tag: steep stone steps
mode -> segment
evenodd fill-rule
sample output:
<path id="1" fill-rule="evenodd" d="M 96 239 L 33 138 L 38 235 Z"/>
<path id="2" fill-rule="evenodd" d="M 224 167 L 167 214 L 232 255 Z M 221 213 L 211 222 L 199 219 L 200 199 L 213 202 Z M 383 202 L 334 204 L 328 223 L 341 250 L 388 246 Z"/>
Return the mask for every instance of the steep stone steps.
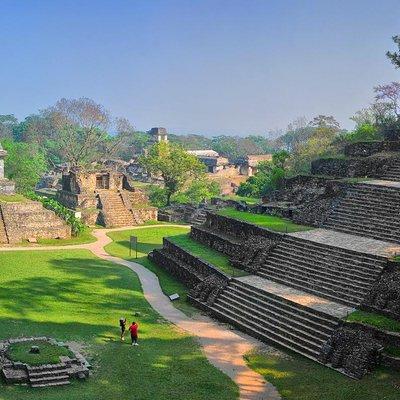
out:
<path id="1" fill-rule="evenodd" d="M 345 249 L 328 244 L 317 242 L 296 237 L 289 234 L 284 237 L 285 242 L 291 247 L 302 250 L 307 254 L 313 253 L 321 259 L 329 259 L 336 263 L 339 260 L 344 261 L 351 269 L 354 263 L 357 265 L 357 270 L 363 270 L 368 273 L 372 271 L 381 272 L 384 264 L 386 263 L 386 258 L 367 253 Z M 349 266 L 349 259 L 351 260 L 351 264 Z"/>
<path id="2" fill-rule="evenodd" d="M 385 180 L 399 181 L 400 183 L 400 160 L 396 160 L 392 166 L 384 173 L 379 177 L 380 179 Z"/>
<path id="3" fill-rule="evenodd" d="M 386 263 L 384 258 L 337 248 L 287 235 L 273 248 L 268 258 L 258 271 L 258 275 L 270 280 L 315 294 L 316 296 L 323 297 L 351 306 L 356 306 L 361 303 L 373 283 L 382 271 Z"/>
<path id="4" fill-rule="evenodd" d="M 349 189 L 344 197 L 333 210 L 323 224 L 323 227 L 357 235 L 371 237 L 377 239 L 393 242 L 400 242 L 400 189 L 381 185 L 363 184 L 353 186 Z"/>
<path id="5" fill-rule="evenodd" d="M 372 284 L 377 279 L 369 278 L 362 281 L 359 276 L 349 273 L 342 269 L 338 269 L 333 266 L 329 269 L 329 265 L 325 265 L 321 263 L 319 266 L 319 275 L 325 282 L 334 284 L 337 283 L 337 275 L 340 274 L 341 283 L 342 282 L 357 291 L 358 290 L 363 289 L 364 285 Z M 279 268 L 282 257 L 286 257 L 287 264 L 296 271 L 303 272 L 311 275 L 315 272 L 313 267 L 308 265 L 310 258 L 302 257 L 301 262 L 306 262 L 299 267 L 299 259 L 291 255 L 288 255 L 280 250 L 276 250 L 273 255 L 270 256 L 268 260 L 270 263 L 275 265 Z"/>
<path id="6" fill-rule="evenodd" d="M 127 226 L 136 225 L 136 219 L 131 211 L 127 207 L 123 200 L 122 196 L 119 192 L 115 192 L 107 191 L 108 192 L 99 191 L 99 196 L 102 207 L 105 223 L 107 227 L 120 227 Z"/>
<path id="7" fill-rule="evenodd" d="M 314 360 L 318 357 L 323 345 L 338 325 L 339 320 L 333 316 L 317 311 L 255 287 L 248 285 L 234 278 L 216 300 L 211 308 L 213 313 L 219 318 L 232 324 L 254 336 L 268 342 L 272 342 L 303 355 Z"/>
<path id="8" fill-rule="evenodd" d="M 274 250 L 274 254 L 279 256 L 280 258 L 285 257 L 289 260 L 292 260 L 297 263 L 300 261 L 304 264 L 314 263 L 318 263 L 322 272 L 340 273 L 345 277 L 353 279 L 356 281 L 361 281 L 371 283 L 376 280 L 376 273 L 371 271 L 369 266 L 364 262 L 353 260 L 350 266 L 348 260 L 349 259 L 340 260 L 332 254 L 319 254 L 316 252 L 307 252 L 307 250 L 293 246 L 293 252 L 288 252 L 280 247 L 276 247 Z M 354 266 L 358 267 L 355 270 Z"/>

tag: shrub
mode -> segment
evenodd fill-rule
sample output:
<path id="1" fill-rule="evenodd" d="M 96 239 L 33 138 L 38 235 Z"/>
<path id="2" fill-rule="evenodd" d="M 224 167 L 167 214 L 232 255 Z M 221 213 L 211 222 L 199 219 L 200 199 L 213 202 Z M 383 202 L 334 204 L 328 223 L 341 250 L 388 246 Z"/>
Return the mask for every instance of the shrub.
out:
<path id="1" fill-rule="evenodd" d="M 369 124 L 364 124 L 357 127 L 354 131 L 341 135 L 339 140 L 342 140 L 349 143 L 369 141 L 382 140 L 383 138 L 376 126 Z"/>

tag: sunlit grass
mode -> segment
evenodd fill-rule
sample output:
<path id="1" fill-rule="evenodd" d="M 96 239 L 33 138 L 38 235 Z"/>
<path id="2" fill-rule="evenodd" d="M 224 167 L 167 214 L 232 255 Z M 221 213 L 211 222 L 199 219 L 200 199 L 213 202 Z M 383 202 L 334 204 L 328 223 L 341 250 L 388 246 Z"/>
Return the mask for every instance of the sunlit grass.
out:
<path id="1" fill-rule="evenodd" d="M 296 224 L 289 220 L 284 218 L 263 214 L 257 214 L 248 212 L 238 211 L 233 208 L 226 208 L 219 211 L 218 214 L 224 216 L 233 218 L 250 223 L 279 232 L 291 232 L 304 231 L 308 230 L 313 229 L 312 227 L 300 225 Z"/>
<path id="2" fill-rule="evenodd" d="M 399 376 L 398 372 L 382 368 L 375 371 L 361 380 L 354 380 L 315 362 L 294 354 L 289 355 L 273 351 L 272 354 L 252 352 L 246 356 L 246 361 L 250 367 L 265 377 L 265 379 L 276 387 L 283 399 L 290 400 L 399 400 Z"/>
<path id="3" fill-rule="evenodd" d="M 6 400 L 108 400 L 116 398 L 150 400 L 167 398 L 228 400 L 238 398 L 237 387 L 223 374 L 208 363 L 195 340 L 168 323 L 153 310 L 144 298 L 138 278 L 128 268 L 100 260 L 85 250 L 71 250 L 66 249 L 56 251 L 28 251 L 0 253 L 0 338 L 23 336 L 48 336 L 65 342 L 70 341 L 80 342 L 94 367 L 92 376 L 85 382 L 73 381 L 69 387 L 47 389 L 39 392 L 28 387 L 0 385 L 0 400 Z M 121 316 L 126 316 L 129 322 L 134 319 L 139 322 L 139 348 L 120 342 L 118 321 Z"/>
<path id="4" fill-rule="evenodd" d="M 347 321 L 352 322 L 360 322 L 365 324 L 374 326 L 384 330 L 396 332 L 400 332 L 400 321 L 398 321 L 380 314 L 373 313 L 359 310 L 357 310 L 347 316 Z"/>
<path id="5" fill-rule="evenodd" d="M 232 267 L 229 262 L 229 257 L 198 242 L 190 238 L 188 234 L 172 236 L 170 240 L 190 253 L 198 257 L 203 260 L 208 262 L 230 276 L 244 276 L 249 274 L 244 271 L 237 268 Z"/>
<path id="6" fill-rule="evenodd" d="M 196 310 L 186 302 L 187 292 L 187 288 L 179 282 L 163 269 L 158 266 L 147 258 L 148 253 L 154 249 L 162 247 L 163 237 L 173 237 L 189 233 L 190 226 L 163 226 L 161 227 L 131 229 L 133 230 L 118 231 L 110 232 L 108 235 L 114 242 L 106 246 L 105 250 L 110 254 L 127 260 L 131 260 L 139 263 L 155 273 L 158 276 L 163 292 L 168 295 L 175 293 L 180 294 L 180 299 L 174 301 L 174 305 L 190 316 Z M 136 259 L 136 252 L 134 248 L 130 256 L 129 245 L 129 239 L 132 234 L 138 238 L 138 258 Z"/>

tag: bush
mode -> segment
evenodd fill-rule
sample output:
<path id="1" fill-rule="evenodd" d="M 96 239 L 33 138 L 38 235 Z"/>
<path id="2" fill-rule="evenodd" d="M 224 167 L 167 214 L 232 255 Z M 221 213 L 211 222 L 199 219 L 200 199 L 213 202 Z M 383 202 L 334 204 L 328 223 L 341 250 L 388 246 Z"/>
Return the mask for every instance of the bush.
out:
<path id="1" fill-rule="evenodd" d="M 149 199 L 152 206 L 157 207 L 159 208 L 164 207 L 167 205 L 167 190 L 157 185 L 154 185 L 149 188 Z"/>
<path id="2" fill-rule="evenodd" d="M 70 210 L 55 200 L 41 196 L 39 196 L 32 192 L 26 194 L 31 200 L 40 201 L 45 208 L 53 211 L 60 217 L 66 221 L 71 227 L 72 235 L 76 236 L 84 231 L 85 226 L 80 219 L 76 218 L 74 212 Z"/>
<path id="3" fill-rule="evenodd" d="M 382 140 L 383 138 L 382 134 L 381 134 L 376 126 L 369 124 L 364 124 L 357 127 L 354 131 L 341 135 L 338 139 L 349 143 L 362 142 L 369 141 Z"/>

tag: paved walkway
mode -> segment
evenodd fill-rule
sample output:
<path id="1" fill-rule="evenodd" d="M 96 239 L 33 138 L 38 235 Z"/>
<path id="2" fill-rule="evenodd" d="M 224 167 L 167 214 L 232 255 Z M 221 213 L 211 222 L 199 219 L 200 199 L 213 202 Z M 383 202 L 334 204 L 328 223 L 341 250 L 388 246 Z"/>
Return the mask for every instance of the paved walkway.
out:
<path id="1" fill-rule="evenodd" d="M 400 254 L 400 245 L 383 241 L 377 240 L 371 238 L 344 233 L 328 229 L 319 228 L 313 230 L 291 233 L 289 235 L 314 242 L 328 245 L 354 251 L 374 255 L 386 257 L 397 254 Z"/>
<path id="2" fill-rule="evenodd" d="M 244 355 L 262 343 L 255 339 L 231 329 L 227 325 L 220 324 L 205 316 L 189 317 L 173 306 L 167 296 L 163 293 L 156 275 L 138 263 L 111 256 L 103 248 L 112 241 L 106 234 L 111 231 L 127 230 L 144 227 L 127 227 L 112 229 L 99 229 L 92 232 L 98 240 L 94 243 L 80 245 L 60 246 L 10 247 L 1 247 L 0 251 L 33 250 L 87 249 L 100 258 L 127 267 L 137 274 L 141 282 L 144 296 L 154 310 L 169 321 L 190 334 L 197 337 L 210 363 L 230 377 L 239 387 L 241 400 L 281 400 L 280 395 L 272 384 L 265 381 L 262 377 L 247 366 L 244 360 Z M 154 228 L 154 224 L 145 228 Z M 161 225 L 164 227 L 169 225 Z"/>
<path id="3" fill-rule="evenodd" d="M 245 277 L 235 278 L 236 280 L 241 281 L 259 289 L 275 294 L 286 299 L 324 313 L 339 318 L 345 317 L 350 313 L 354 311 L 354 308 L 341 304 L 319 297 L 313 295 L 300 290 L 283 285 L 255 275 L 250 275 Z"/>

